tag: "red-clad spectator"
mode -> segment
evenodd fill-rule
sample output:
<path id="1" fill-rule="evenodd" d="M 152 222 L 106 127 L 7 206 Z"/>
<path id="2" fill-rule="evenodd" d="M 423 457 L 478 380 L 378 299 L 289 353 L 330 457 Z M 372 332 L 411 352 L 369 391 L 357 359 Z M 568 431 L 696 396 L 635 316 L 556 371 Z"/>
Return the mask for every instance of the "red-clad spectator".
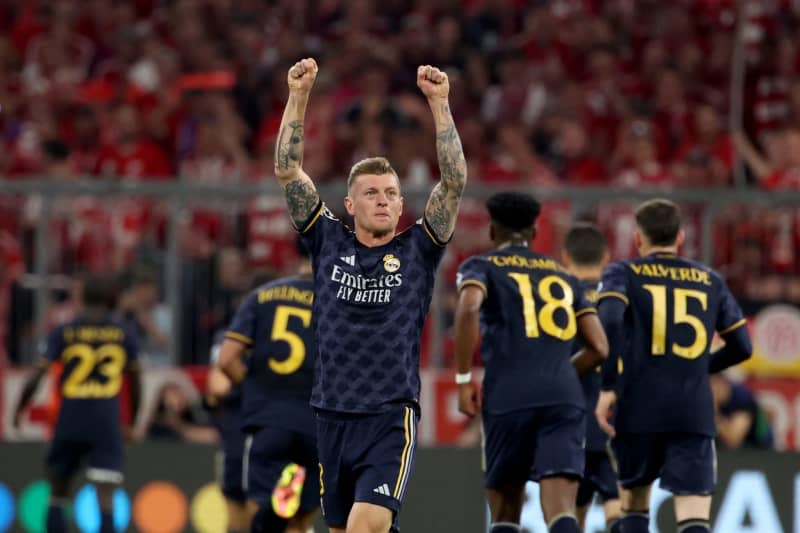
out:
<path id="1" fill-rule="evenodd" d="M 173 175 L 173 167 L 167 155 L 159 146 L 142 135 L 140 120 L 136 108 L 128 104 L 122 104 L 115 112 L 115 133 L 113 143 L 108 144 L 101 149 L 94 173 L 103 176 L 112 176 L 136 179 L 171 179 Z"/>
<path id="2" fill-rule="evenodd" d="M 642 120 L 635 120 L 626 126 L 625 131 L 621 134 L 617 153 L 615 157 L 622 162 L 622 168 L 616 175 L 613 181 L 616 185 L 629 188 L 661 186 L 668 187 L 674 185 L 675 180 L 667 168 L 658 161 L 654 130 L 651 124 Z"/>
<path id="3" fill-rule="evenodd" d="M 608 181 L 607 171 L 601 160 L 591 155 L 588 135 L 584 125 L 577 121 L 569 119 L 559 120 L 556 141 L 563 163 L 560 173 L 568 183 L 576 185 L 600 185 Z"/>
<path id="4" fill-rule="evenodd" d="M 724 186 L 730 184 L 735 155 L 733 142 L 728 134 L 724 131 L 719 113 L 711 105 L 701 104 L 694 109 L 694 116 L 692 136 L 686 140 L 676 153 L 672 170 L 680 184 L 690 186 Z"/>

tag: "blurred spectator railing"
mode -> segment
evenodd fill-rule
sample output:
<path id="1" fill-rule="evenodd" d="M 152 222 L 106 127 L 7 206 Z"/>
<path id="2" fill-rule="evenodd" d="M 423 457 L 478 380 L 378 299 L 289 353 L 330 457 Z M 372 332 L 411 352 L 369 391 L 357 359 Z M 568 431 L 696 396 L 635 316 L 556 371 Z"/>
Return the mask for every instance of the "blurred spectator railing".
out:
<path id="1" fill-rule="evenodd" d="M 201 184 L 182 181 L 160 182 L 104 182 L 93 180 L 62 181 L 41 179 L 0 182 L 0 198 L 20 198 L 20 205 L 35 198 L 39 205 L 33 225 L 29 256 L 31 260 L 22 265 L 23 273 L 17 280 L 33 291 L 33 327 L 30 336 L 34 342 L 44 338 L 48 324 L 49 291 L 54 284 L 63 283 L 63 272 L 55 271 L 50 256 L 60 236 L 53 233 L 51 224 L 52 206 L 64 199 L 90 197 L 114 210 L 114 200 L 137 198 L 155 199 L 161 207 L 162 227 L 160 231 L 163 261 L 157 275 L 162 279 L 165 307 L 171 315 L 165 363 L 205 362 L 207 343 L 182 352 L 181 312 L 192 309 L 185 296 L 187 285 L 183 277 L 187 275 L 182 262 L 182 240 L 181 225 L 186 226 L 187 213 L 212 205 L 218 210 L 226 210 L 224 201 L 247 202 L 263 197 L 282 210 L 282 192 L 271 179 L 258 183 L 223 184 Z M 715 256 L 723 238 L 734 248 L 739 245 L 738 229 L 744 212 L 756 211 L 749 219 L 769 218 L 773 213 L 786 212 L 799 221 L 794 209 L 780 209 L 800 206 L 800 191 L 769 192 L 760 190 L 719 189 L 626 189 L 599 187 L 562 188 L 548 187 L 532 190 L 547 206 L 558 205 L 560 210 L 554 213 L 545 209 L 540 225 L 556 226 L 555 218 L 560 217 L 562 227 L 571 220 L 607 218 L 612 225 L 620 220 L 619 211 L 611 206 L 623 206 L 628 216 L 637 201 L 654 197 L 667 197 L 692 208 L 686 209 L 693 220 L 695 248 L 689 255 L 709 264 L 719 266 Z M 432 308 L 430 329 L 425 340 L 428 356 L 426 362 L 440 367 L 447 356 L 442 354 L 449 317 L 448 297 L 452 295 L 452 274 L 465 253 L 477 253 L 482 245 L 478 235 L 485 235 L 482 201 L 499 188 L 473 182 L 469 184 L 462 212 L 465 222 L 459 222 L 454 243 L 443 265 Z M 406 211 L 417 217 L 422 214 L 429 189 L 405 187 Z M 344 192 L 344 183 L 319 185 L 321 197 L 327 199 L 335 211 Z M 536 247 L 550 254 L 559 252 L 559 232 L 550 228 L 551 237 L 539 235 Z M 633 253 L 617 244 L 615 258 Z M 730 224 L 720 227 L 717 221 L 723 213 Z M 193 321 L 194 328 L 202 328 L 202 322 Z M 763 238 L 760 253 L 767 254 Z M 88 232 L 100 230 L 90 225 Z M 790 243 L 800 242 L 794 235 Z M 35 351 L 28 349 L 28 358 Z"/>

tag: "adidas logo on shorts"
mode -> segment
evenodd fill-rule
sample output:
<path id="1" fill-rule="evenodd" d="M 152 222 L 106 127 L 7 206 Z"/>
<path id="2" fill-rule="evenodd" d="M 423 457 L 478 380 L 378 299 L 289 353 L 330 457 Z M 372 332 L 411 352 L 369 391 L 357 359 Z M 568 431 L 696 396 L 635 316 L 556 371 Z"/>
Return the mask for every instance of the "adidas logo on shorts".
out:
<path id="1" fill-rule="evenodd" d="M 373 492 L 387 496 L 391 496 L 390 490 L 389 489 L 388 484 L 385 483 L 373 489 Z"/>

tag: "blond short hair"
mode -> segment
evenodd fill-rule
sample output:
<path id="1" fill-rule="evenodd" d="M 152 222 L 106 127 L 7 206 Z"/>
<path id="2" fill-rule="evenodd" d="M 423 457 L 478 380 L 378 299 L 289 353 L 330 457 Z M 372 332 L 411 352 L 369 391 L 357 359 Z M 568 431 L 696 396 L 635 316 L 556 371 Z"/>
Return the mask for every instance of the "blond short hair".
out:
<path id="1" fill-rule="evenodd" d="M 354 164 L 350 171 L 347 182 L 347 188 L 349 192 L 356 178 L 362 175 L 375 175 L 392 174 L 399 180 L 397 173 L 386 158 L 382 157 L 372 157 L 361 160 Z"/>

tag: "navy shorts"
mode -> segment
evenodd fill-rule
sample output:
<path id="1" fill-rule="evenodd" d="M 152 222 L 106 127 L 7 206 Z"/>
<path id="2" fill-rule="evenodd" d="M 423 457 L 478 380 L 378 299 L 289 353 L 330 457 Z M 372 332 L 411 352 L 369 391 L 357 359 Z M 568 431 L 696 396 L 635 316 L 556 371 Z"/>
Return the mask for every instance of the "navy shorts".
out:
<path id="1" fill-rule="evenodd" d="M 322 483 L 321 498 L 322 511 L 327 525 L 334 528 L 345 528 L 350 511 L 355 502 L 367 502 L 390 509 L 394 515 L 392 531 L 399 531 L 398 517 L 414 463 L 418 415 L 412 407 L 405 405 L 398 405 L 381 414 L 351 414 L 317 411 L 317 417 L 320 477 Z"/>
<path id="2" fill-rule="evenodd" d="M 545 477 L 562 476 L 581 479 L 584 468 L 584 455 L 585 418 L 583 409 L 569 405 L 553 405 L 529 408 L 499 415 L 483 413 L 485 486 L 489 488 L 524 485 L 527 480 L 538 481 Z"/>
<path id="3" fill-rule="evenodd" d="M 71 479 L 86 461 L 88 467 L 86 473 L 87 479 L 94 482 L 120 484 L 123 480 L 123 453 L 124 447 L 121 435 L 112 435 L 105 439 L 89 439 L 83 440 L 61 437 L 56 434 L 50 446 L 46 461 L 48 472 L 59 479 L 66 480 Z"/>
<path id="4" fill-rule="evenodd" d="M 306 474 L 300 501 L 300 511 L 307 512 L 315 510 L 319 504 L 319 487 L 317 451 L 316 441 L 312 436 L 282 428 L 266 426 L 247 436 L 245 447 L 244 476 L 246 482 L 245 489 L 248 499 L 256 502 L 261 506 L 270 505 L 273 491 L 284 468 L 291 463 L 297 464 L 305 469 Z"/>
<path id="5" fill-rule="evenodd" d="M 592 501 L 594 494 L 598 494 L 602 502 L 619 498 L 617 486 L 617 476 L 612 465 L 608 452 L 592 451 L 586 451 L 584 475 L 579 485 L 576 503 L 577 507 L 583 507 L 589 505 Z"/>
<path id="6" fill-rule="evenodd" d="M 716 452 L 713 438 L 705 435 L 690 433 L 619 433 L 612 441 L 614 457 L 617 463 L 620 484 L 626 489 L 648 485 L 660 476 L 660 487 L 676 495 L 708 495 L 713 493 L 716 485 Z"/>
<path id="7" fill-rule="evenodd" d="M 246 494 L 244 488 L 246 481 L 243 476 L 243 465 L 245 442 L 246 435 L 243 433 L 234 436 L 230 435 L 224 435 L 220 460 L 221 466 L 221 470 L 219 478 L 222 493 L 228 499 L 239 502 L 244 502 L 246 499 Z"/>

